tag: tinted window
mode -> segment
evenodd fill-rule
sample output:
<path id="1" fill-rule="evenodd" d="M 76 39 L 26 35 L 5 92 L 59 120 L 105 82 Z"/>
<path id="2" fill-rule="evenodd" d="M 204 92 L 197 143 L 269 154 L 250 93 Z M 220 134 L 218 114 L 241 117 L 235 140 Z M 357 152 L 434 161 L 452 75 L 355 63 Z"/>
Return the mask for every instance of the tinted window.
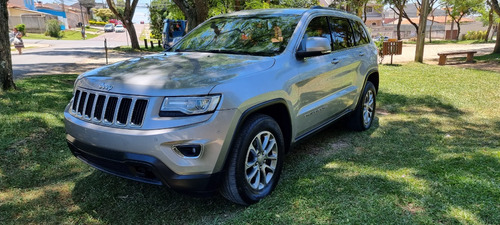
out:
<path id="1" fill-rule="evenodd" d="M 305 49 L 305 42 L 307 38 L 312 37 L 322 37 L 327 38 L 330 42 L 331 40 L 331 36 L 330 38 L 328 27 L 328 22 L 326 17 L 317 17 L 312 20 L 311 21 L 307 27 L 306 32 L 302 40 L 301 49 L 301 50 Z"/>
<path id="2" fill-rule="evenodd" d="M 352 21 L 352 23 L 354 31 L 354 37 L 357 45 L 360 45 L 369 43 L 369 39 L 365 30 L 360 22 L 356 21 Z"/>
<path id="3" fill-rule="evenodd" d="M 330 19 L 329 17 L 330 28 L 333 40 L 333 51 L 338 50 L 354 46 L 353 38 L 352 35 L 352 31 L 349 22 L 345 19 L 331 17 Z"/>

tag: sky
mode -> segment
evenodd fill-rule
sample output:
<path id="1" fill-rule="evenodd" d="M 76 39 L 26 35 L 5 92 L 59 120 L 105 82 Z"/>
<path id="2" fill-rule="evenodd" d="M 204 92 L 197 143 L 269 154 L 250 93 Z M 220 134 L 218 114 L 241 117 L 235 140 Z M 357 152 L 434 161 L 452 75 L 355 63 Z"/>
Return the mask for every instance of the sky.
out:
<path id="1" fill-rule="evenodd" d="M 149 11 L 147 7 L 145 6 L 150 4 L 150 0 L 139 0 L 139 2 L 134 14 L 133 21 L 135 23 L 139 23 L 140 21 L 144 21 L 145 23 L 149 23 Z M 64 0 L 64 4 L 67 5 L 71 5 L 78 2 L 78 0 Z M 46 3 L 58 3 L 61 1 L 57 0 L 37 0 Z M 98 3 L 104 3 L 107 1 L 105 0 L 94 0 Z"/>

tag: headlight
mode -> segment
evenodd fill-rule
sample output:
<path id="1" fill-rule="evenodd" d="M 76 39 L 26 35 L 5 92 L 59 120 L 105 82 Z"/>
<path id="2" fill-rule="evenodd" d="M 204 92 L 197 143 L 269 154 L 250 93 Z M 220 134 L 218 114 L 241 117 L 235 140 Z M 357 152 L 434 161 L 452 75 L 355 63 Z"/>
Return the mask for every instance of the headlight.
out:
<path id="1" fill-rule="evenodd" d="M 214 95 L 212 96 L 190 97 L 166 97 L 163 102 L 161 109 L 160 116 L 180 116 L 193 115 L 207 113 L 214 111 L 218 104 L 220 100 L 220 95 Z"/>

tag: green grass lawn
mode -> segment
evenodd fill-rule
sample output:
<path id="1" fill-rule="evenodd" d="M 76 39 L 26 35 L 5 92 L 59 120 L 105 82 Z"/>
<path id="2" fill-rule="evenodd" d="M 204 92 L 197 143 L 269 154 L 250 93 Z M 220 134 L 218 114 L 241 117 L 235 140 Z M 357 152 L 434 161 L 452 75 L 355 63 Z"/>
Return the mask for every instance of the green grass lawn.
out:
<path id="1" fill-rule="evenodd" d="M 53 40 L 59 40 L 57 39 L 64 40 L 82 40 L 81 31 L 71 30 L 64 30 L 66 31 L 61 31 L 62 37 L 63 38 L 56 38 L 48 36 L 45 36 L 45 34 L 32 33 L 28 33 L 27 36 L 24 36 L 23 39 L 34 39 Z M 90 39 L 98 36 L 98 34 L 96 34 L 86 33 L 87 38 L 85 39 Z"/>
<path id="2" fill-rule="evenodd" d="M 144 184 L 108 175 L 89 167 L 72 156 L 66 145 L 62 112 L 71 97 L 72 86 L 76 75 L 53 75 L 17 80 L 18 91 L 0 94 L 0 220 L 2 224 L 191 224 L 440 224 L 500 224 L 500 103 L 500 75 L 492 72 L 419 64 L 410 64 L 400 66 L 381 66 L 381 77 L 378 104 L 379 109 L 373 128 L 361 133 L 349 131 L 340 123 L 325 130 L 297 146 L 286 158 L 282 178 L 274 193 L 257 204 L 247 207 L 236 206 L 220 197 L 197 198 L 179 194 L 164 187 Z"/>

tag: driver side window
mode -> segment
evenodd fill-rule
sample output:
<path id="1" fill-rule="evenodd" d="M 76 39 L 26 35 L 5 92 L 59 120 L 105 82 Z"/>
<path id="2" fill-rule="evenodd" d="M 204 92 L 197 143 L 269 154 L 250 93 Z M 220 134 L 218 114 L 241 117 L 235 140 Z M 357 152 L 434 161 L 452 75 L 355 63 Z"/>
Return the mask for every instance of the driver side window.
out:
<path id="1" fill-rule="evenodd" d="M 327 38 L 330 44 L 331 42 L 331 38 L 328 25 L 327 17 L 323 16 L 322 16 L 320 17 L 313 18 L 307 27 L 301 43 L 300 49 L 298 50 L 306 50 L 306 44 L 307 38 L 316 37 L 317 37 Z"/>

